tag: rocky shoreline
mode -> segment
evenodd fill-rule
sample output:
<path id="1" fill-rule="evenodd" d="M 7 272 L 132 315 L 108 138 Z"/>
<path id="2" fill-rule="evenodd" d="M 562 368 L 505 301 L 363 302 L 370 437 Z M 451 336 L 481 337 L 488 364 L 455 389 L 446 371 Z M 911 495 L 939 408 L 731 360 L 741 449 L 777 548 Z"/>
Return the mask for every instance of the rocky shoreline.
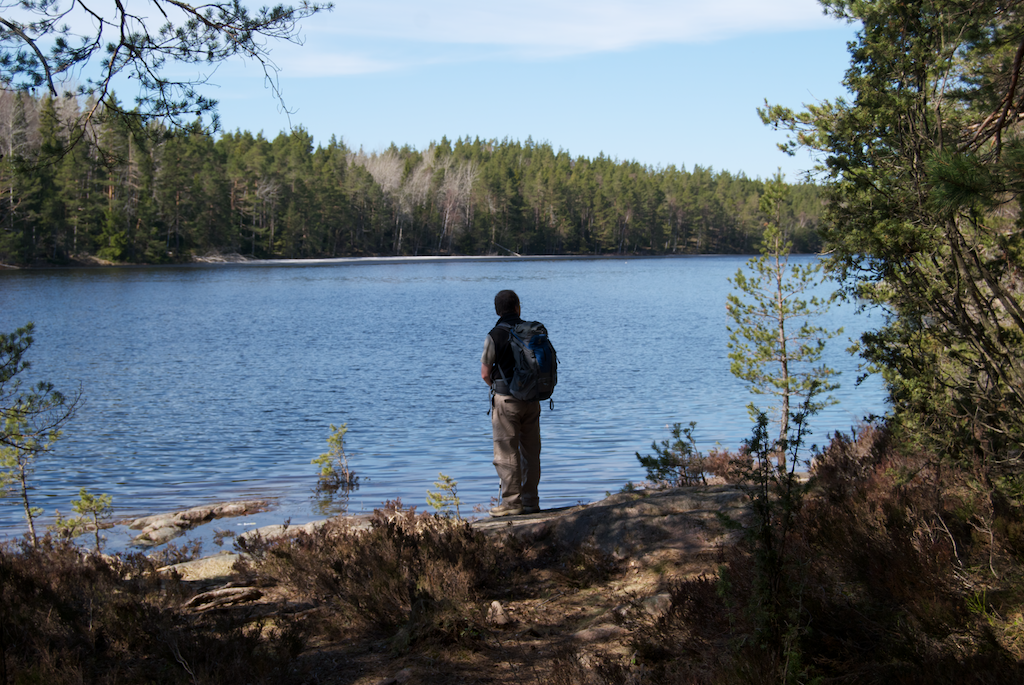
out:
<path id="1" fill-rule="evenodd" d="M 645 567 L 670 559 L 699 556 L 711 550 L 734 544 L 742 532 L 724 525 L 723 517 L 738 521 L 744 521 L 749 509 L 746 489 L 733 485 L 711 486 L 617 493 L 594 503 L 541 511 L 537 513 L 503 518 L 470 519 L 472 526 L 488 534 L 514 532 L 525 539 L 543 540 L 573 547 L 589 545 L 616 559 L 631 559 Z M 161 572 L 178 574 L 183 580 L 208 585 L 229 582 L 235 562 L 244 555 L 223 551 L 214 555 L 161 568 Z M 318 520 L 301 525 L 278 524 L 247 531 L 239 539 L 258 536 L 266 540 L 274 540 L 303 533 L 310 534 L 325 526 L 341 524 L 356 528 L 369 528 L 371 515 L 357 515 Z M 173 529 L 169 522 L 197 520 L 198 515 L 212 511 L 235 512 L 242 505 L 264 503 L 254 501 L 197 507 L 183 512 L 141 518 L 135 521 L 147 523 L 150 536 Z"/>

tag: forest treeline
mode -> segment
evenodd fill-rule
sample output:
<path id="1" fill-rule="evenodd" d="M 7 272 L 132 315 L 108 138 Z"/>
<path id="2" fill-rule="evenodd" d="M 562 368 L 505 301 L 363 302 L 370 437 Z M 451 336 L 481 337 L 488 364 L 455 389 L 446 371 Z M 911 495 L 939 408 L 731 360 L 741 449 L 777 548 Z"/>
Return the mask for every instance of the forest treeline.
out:
<path id="1" fill-rule="evenodd" d="M 373 153 L 352 150 L 335 137 L 321 146 L 301 126 L 268 141 L 262 134 L 237 131 L 214 138 L 197 127 L 169 129 L 97 108 L 93 116 L 83 116 L 93 103 L 2 91 L 0 103 L 0 262 L 11 264 L 64 263 L 90 255 L 115 262 L 155 263 L 184 261 L 209 253 L 239 253 L 258 258 L 311 258 L 382 255 L 754 253 L 764 224 L 757 208 L 763 180 L 697 166 L 691 170 L 645 166 L 637 162 L 572 156 L 546 142 L 444 138 L 422 150 L 395 146 Z M 817 248 L 816 230 L 821 204 L 816 185 L 794 184 L 785 222 L 798 252 Z"/>

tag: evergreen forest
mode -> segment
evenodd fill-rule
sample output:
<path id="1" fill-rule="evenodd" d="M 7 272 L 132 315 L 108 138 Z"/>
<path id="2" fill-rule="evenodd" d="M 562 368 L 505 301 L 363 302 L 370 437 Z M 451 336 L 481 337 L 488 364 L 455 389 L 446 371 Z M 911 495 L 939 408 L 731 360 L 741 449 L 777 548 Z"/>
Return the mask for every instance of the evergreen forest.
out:
<path id="1" fill-rule="evenodd" d="M 66 264 L 94 258 L 116 263 L 160 263 L 188 261 L 213 254 L 239 254 L 254 258 L 319 258 L 344 256 L 755 253 L 764 224 L 757 206 L 765 181 L 702 166 L 654 168 L 629 160 L 575 157 L 547 142 L 443 138 L 422 150 L 394 145 L 383 151 L 352 150 L 336 137 L 320 145 L 301 126 L 273 138 L 238 130 L 215 137 L 198 125 L 173 127 L 124 114 L 119 106 L 106 107 L 74 96 L 38 97 L 24 92 L 0 91 L 0 263 L 15 265 Z M 821 201 L 815 184 L 794 184 L 784 223 L 797 251 L 816 250 Z"/>

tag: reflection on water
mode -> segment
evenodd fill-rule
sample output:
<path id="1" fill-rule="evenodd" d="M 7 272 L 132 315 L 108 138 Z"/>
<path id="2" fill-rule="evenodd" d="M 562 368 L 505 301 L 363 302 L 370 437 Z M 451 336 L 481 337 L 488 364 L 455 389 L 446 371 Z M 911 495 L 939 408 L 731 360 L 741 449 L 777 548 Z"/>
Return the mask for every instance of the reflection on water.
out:
<path id="1" fill-rule="evenodd" d="M 345 503 L 350 513 L 366 512 L 395 497 L 421 508 L 440 471 L 455 479 L 465 508 L 488 503 L 498 487 L 491 461 L 487 387 L 479 379 L 479 355 L 484 337 L 494 322 L 493 294 L 513 287 L 521 297 L 524 317 L 545 322 L 560 357 L 554 412 L 543 409 L 543 505 L 560 506 L 595 500 L 644 475 L 633 454 L 650 452 L 650 442 L 668 437 L 672 422 L 696 420 L 698 445 L 736 447 L 750 432 L 746 406 L 753 396 L 729 373 L 725 304 L 729 278 L 746 260 L 738 256 L 640 259 L 338 263 L 92 269 L 0 273 L 0 330 L 9 331 L 31 320 L 37 325 L 31 356 L 34 378 L 52 380 L 59 389 L 83 388 L 85 404 L 54 452 L 37 465 L 32 496 L 50 518 L 56 508 L 66 513 L 81 487 L 113 495 L 118 517 L 141 515 L 234 498 L 273 497 L 279 506 L 258 520 L 224 521 L 222 527 L 312 520 L 322 513 L 310 498 L 318 469 L 309 461 L 324 451 L 330 424 L 348 423 L 345 449 L 362 482 Z M 813 420 L 814 439 L 821 443 L 830 431 L 847 429 L 866 414 L 884 412 L 882 385 L 874 378 L 856 388 L 856 361 L 845 355 L 846 339 L 871 325 L 870 319 L 837 307 L 826 326 L 846 326 L 843 338 L 832 341 L 827 362 L 843 371 L 840 403 Z M 19 535 L 25 528 L 15 502 L 7 498 L 0 509 L 0 532 Z"/>

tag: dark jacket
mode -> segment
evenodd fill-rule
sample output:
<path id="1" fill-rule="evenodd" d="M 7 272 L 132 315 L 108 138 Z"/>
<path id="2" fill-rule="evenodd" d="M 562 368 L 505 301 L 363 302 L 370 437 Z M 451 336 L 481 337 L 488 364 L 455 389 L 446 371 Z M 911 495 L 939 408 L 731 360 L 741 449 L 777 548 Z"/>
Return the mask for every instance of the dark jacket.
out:
<path id="1" fill-rule="evenodd" d="M 524 321 L 517 314 L 502 316 L 489 334 L 495 346 L 495 365 L 491 370 L 492 386 L 496 394 L 510 394 L 508 388 L 499 371 L 499 367 L 507 380 L 511 382 L 515 366 L 514 356 L 509 341 L 509 330 L 503 325 L 514 326 Z"/>

